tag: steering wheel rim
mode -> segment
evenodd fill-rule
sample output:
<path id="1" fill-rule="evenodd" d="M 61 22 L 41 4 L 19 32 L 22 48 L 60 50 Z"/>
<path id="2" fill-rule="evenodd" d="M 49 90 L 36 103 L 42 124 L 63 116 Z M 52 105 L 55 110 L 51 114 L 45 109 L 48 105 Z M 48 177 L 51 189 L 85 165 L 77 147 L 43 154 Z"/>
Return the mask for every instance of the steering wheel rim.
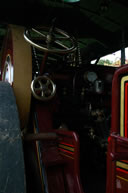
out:
<path id="1" fill-rule="evenodd" d="M 60 54 L 64 54 L 68 53 L 73 52 L 77 49 L 77 43 L 74 37 L 69 35 L 69 34 L 62 30 L 58 28 L 55 28 L 51 30 L 51 28 L 47 27 L 41 27 L 38 29 L 31 28 L 25 29 L 24 33 L 24 37 L 26 41 L 30 43 L 30 44 L 38 49 L 43 50 L 45 52 Z M 39 38 L 41 37 L 44 42 L 45 45 L 42 46 L 35 42 L 35 40 L 32 40 L 32 33 L 39 36 L 37 37 Z M 58 47 L 62 47 L 62 49 L 60 48 L 57 49 L 57 45 Z M 54 46 L 52 47 L 53 44 L 55 44 L 56 48 Z M 64 42 L 61 42 L 62 41 Z"/>
<path id="2" fill-rule="evenodd" d="M 54 97 L 56 93 L 56 86 L 53 82 L 49 77 L 44 75 L 45 76 L 39 76 L 32 81 L 31 85 L 31 89 L 33 96 L 37 99 L 41 101 L 48 101 Z"/>

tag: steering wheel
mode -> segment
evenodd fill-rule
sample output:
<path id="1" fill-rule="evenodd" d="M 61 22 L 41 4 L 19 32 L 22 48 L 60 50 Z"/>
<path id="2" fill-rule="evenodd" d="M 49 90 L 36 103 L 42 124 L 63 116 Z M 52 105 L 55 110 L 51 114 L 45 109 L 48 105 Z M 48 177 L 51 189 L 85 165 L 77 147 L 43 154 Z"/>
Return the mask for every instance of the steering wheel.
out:
<path id="1" fill-rule="evenodd" d="M 37 99 L 43 101 L 47 101 L 53 98 L 56 92 L 56 86 L 48 76 L 39 76 L 33 80 L 31 84 L 31 88 L 33 96 Z"/>
<path id="2" fill-rule="evenodd" d="M 24 35 L 25 40 L 31 44 L 33 46 L 37 48 L 46 52 L 53 53 L 64 54 L 72 52 L 76 50 L 77 46 L 77 44 L 75 38 L 71 36 L 67 33 L 60 29 L 56 28 L 55 28 L 52 26 L 51 28 L 47 27 L 42 27 L 35 29 L 34 28 L 28 29 L 25 30 Z"/>

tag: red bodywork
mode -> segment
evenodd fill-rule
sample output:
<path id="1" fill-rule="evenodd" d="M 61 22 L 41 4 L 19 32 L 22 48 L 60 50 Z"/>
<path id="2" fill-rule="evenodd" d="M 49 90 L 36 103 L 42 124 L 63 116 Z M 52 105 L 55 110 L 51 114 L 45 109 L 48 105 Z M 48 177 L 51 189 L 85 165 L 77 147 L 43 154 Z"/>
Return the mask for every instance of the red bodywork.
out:
<path id="1" fill-rule="evenodd" d="M 127 80 L 128 66 L 126 65 L 117 70 L 114 75 L 112 86 L 112 112 L 111 131 L 110 136 L 108 139 L 108 143 L 107 164 L 107 186 L 106 193 L 127 193 L 128 191 L 128 173 L 127 169 L 128 157 L 128 148 L 127 129 L 127 107 L 128 109 L 127 102 L 128 98 L 126 97 L 127 91 Z M 124 136 L 122 133 L 121 128 L 121 124 L 123 118 L 124 124 L 123 128 L 124 130 Z M 126 79 L 122 84 L 121 81 L 124 76 Z M 123 101 L 121 100 L 121 96 L 123 93 L 124 97 Z M 121 110 L 123 106 L 123 112 L 124 110 L 123 117 L 121 111 Z M 120 89 L 124 84 L 124 90 Z"/>
<path id="2" fill-rule="evenodd" d="M 71 131 L 61 130 L 57 130 L 53 129 L 52 122 L 52 115 L 55 109 L 54 105 L 55 101 L 52 101 L 52 102 L 46 105 L 42 105 L 41 103 L 36 103 L 35 106 L 34 118 L 35 122 L 34 127 L 34 132 L 37 133 L 47 133 L 47 134 L 52 132 L 57 134 L 57 139 L 43 140 L 39 142 L 35 142 L 36 144 L 36 149 L 37 157 L 40 156 L 40 159 L 37 160 L 40 168 L 41 167 L 42 167 L 40 163 L 41 161 L 43 164 L 45 169 L 48 187 L 48 192 L 50 193 L 59 192 L 61 191 L 63 193 L 67 192 L 74 193 L 83 193 L 83 191 L 82 186 L 80 181 L 79 160 L 80 155 L 79 150 L 79 140 L 78 136 L 75 132 Z M 40 173 L 42 179 L 43 174 L 43 170 L 41 169 L 40 169 Z M 42 187 L 44 187 L 44 180 L 42 180 Z"/>

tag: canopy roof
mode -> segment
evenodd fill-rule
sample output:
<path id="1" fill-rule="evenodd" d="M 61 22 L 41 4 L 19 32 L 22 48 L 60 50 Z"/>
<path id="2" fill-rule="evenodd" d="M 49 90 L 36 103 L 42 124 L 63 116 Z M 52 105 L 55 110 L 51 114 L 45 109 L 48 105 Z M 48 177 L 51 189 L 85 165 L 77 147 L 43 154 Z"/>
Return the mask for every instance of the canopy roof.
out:
<path id="1" fill-rule="evenodd" d="M 83 54 L 85 58 L 92 59 L 111 53 L 118 50 L 122 47 L 127 47 L 128 45 L 128 1 L 126 0 L 81 0 L 75 3 L 68 3 L 63 0 L 20 0 L 15 2 L 7 0 L 4 0 L 2 4 L 3 8 L 1 9 L 5 10 L 4 15 L 1 11 L 0 16 L 1 25 L 0 34 L 2 39 L 4 32 L 5 24 L 9 23 L 14 24 L 28 26 L 32 27 L 38 25 L 51 25 L 53 19 L 56 18 L 55 23 L 56 27 L 60 28 L 75 36 L 77 39 L 81 48 Z"/>

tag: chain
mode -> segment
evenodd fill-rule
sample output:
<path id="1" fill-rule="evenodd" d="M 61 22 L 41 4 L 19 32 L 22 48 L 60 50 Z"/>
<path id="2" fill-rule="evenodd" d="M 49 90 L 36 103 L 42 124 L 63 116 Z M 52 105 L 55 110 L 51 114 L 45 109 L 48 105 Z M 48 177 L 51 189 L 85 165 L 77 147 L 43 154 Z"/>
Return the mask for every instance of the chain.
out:
<path id="1" fill-rule="evenodd" d="M 82 62 L 81 54 L 80 49 L 79 43 L 78 45 L 77 43 L 78 56 L 78 65 L 81 66 Z"/>
<path id="2" fill-rule="evenodd" d="M 34 61 L 32 63 L 32 70 L 33 78 L 37 77 L 39 75 L 40 69 L 40 65 L 39 64 L 37 55 L 36 50 L 34 46 L 32 46 L 32 49 L 33 57 L 32 57 Z"/>

